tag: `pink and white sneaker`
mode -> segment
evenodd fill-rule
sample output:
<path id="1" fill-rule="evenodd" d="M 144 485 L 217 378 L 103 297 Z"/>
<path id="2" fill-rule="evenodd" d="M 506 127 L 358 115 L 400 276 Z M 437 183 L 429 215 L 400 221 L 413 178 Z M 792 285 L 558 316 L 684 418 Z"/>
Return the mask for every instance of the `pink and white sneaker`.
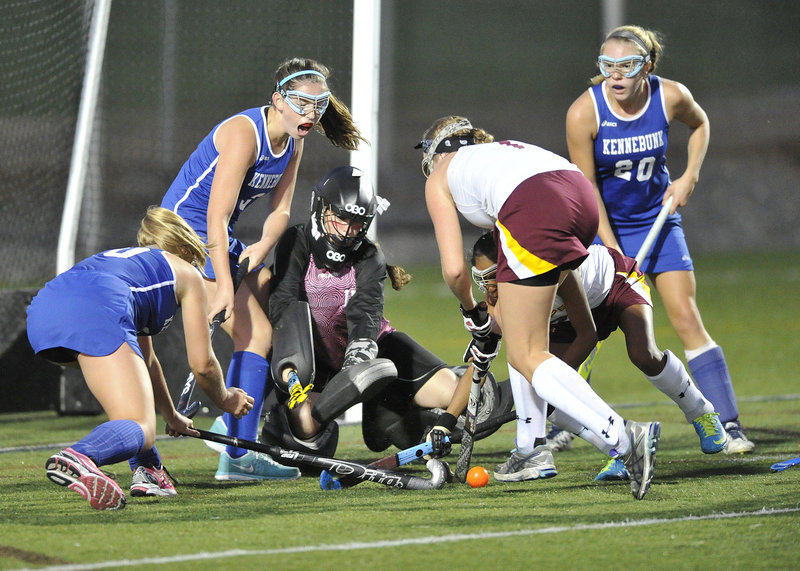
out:
<path id="1" fill-rule="evenodd" d="M 125 508 L 126 498 L 123 491 L 115 481 L 100 470 L 91 459 L 71 448 L 67 448 L 50 457 L 46 463 L 46 475 L 53 482 L 76 492 L 89 501 L 91 506 L 97 510 L 111 509 L 113 510 Z"/>
<path id="2" fill-rule="evenodd" d="M 131 495 L 136 497 L 153 496 L 172 496 L 178 494 L 168 473 L 164 467 L 159 468 L 138 466 L 133 474 L 130 490 Z"/>

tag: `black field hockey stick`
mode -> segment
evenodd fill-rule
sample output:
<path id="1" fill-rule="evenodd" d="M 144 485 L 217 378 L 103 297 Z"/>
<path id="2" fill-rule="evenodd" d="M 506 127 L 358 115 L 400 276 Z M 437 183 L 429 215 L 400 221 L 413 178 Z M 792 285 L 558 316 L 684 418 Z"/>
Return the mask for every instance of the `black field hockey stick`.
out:
<path id="1" fill-rule="evenodd" d="M 468 472 L 476 433 L 477 423 L 477 418 L 480 396 L 482 378 L 479 371 L 473 366 L 472 382 L 467 407 L 465 413 L 465 421 L 462 433 L 461 446 L 454 474 L 454 478 L 457 482 L 464 483 Z"/>
<path id="2" fill-rule="evenodd" d="M 416 490 L 429 489 L 438 489 L 442 487 L 446 478 L 446 468 L 441 461 L 434 459 L 428 461 L 426 467 L 431 473 L 431 478 L 425 478 L 405 473 L 375 468 L 349 461 L 312 455 L 267 444 L 240 439 L 203 430 L 195 429 L 201 435 L 193 437 L 267 454 L 280 463 L 301 468 L 303 467 L 321 469 L 340 476 L 351 476 L 361 481 L 369 481 L 400 489 Z"/>
<path id="3" fill-rule="evenodd" d="M 190 372 L 180 394 L 176 408 L 178 412 L 188 416 L 187 412 L 191 406 L 200 406 L 200 402 L 196 401 L 189 405 L 196 382 L 194 374 Z M 246 258 L 240 265 L 234 277 L 233 283 L 234 295 L 249 271 L 249 258 Z M 225 320 L 225 311 L 223 308 L 214 318 L 210 326 L 210 337 L 212 337 L 221 322 Z"/>
<path id="4" fill-rule="evenodd" d="M 433 452 L 433 443 L 429 441 L 400 451 L 370 463 L 368 466 L 389 469 L 393 469 L 419 459 Z M 359 484 L 362 480 L 348 476 L 337 479 L 329 472 L 323 470 L 320 475 L 320 487 L 324 490 L 336 490 L 351 487 Z M 493 431 L 498 427 L 517 418 L 516 411 L 510 411 L 501 415 L 489 419 L 477 425 L 474 438 L 477 440 L 482 438 L 484 434 Z M 462 433 L 458 433 L 451 438 L 445 437 L 450 443 L 460 443 Z"/>

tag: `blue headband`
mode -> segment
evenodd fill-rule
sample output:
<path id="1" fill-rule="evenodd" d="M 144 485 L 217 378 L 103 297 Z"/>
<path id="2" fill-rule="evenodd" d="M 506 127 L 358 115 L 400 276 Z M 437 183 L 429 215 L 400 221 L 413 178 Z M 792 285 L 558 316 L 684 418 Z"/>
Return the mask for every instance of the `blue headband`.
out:
<path id="1" fill-rule="evenodd" d="M 304 75 L 314 75 L 318 76 L 324 80 L 326 80 L 325 75 L 318 71 L 314 70 L 303 70 L 291 74 L 286 77 L 278 83 L 278 87 L 282 86 L 290 80 L 296 77 Z"/>

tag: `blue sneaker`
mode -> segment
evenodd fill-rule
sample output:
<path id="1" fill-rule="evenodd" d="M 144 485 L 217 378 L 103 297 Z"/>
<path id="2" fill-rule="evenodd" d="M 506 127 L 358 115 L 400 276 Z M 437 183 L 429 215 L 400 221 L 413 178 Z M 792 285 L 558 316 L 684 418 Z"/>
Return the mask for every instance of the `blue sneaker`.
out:
<path id="1" fill-rule="evenodd" d="M 214 478 L 221 481 L 238 480 L 293 480 L 299 478 L 301 474 L 299 468 L 285 466 L 272 459 L 269 455 L 252 451 L 248 451 L 244 456 L 234 459 L 225 452 L 221 453 L 218 469 Z"/>
<path id="2" fill-rule="evenodd" d="M 727 442 L 727 435 L 719 420 L 719 414 L 715 412 L 704 414 L 693 421 L 694 428 L 700 438 L 701 448 L 704 454 L 714 454 L 723 450 Z"/>
<path id="3" fill-rule="evenodd" d="M 625 481 L 629 480 L 629 474 L 622 461 L 617 458 L 610 458 L 606 465 L 597 475 L 594 479 L 596 481 Z"/>
<path id="4" fill-rule="evenodd" d="M 209 429 L 210 432 L 223 435 L 227 435 L 227 428 L 221 415 L 215 418 L 214 422 Z M 204 440 L 204 443 L 211 449 L 220 454 L 226 451 L 226 445 L 212 441 Z"/>

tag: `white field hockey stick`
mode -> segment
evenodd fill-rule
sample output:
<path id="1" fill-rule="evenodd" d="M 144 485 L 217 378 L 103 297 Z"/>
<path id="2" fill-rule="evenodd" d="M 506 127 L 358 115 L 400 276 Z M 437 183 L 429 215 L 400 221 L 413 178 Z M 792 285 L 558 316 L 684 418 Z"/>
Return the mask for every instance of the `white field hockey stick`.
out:
<path id="1" fill-rule="evenodd" d="M 635 257 L 637 264 L 640 268 L 644 260 L 650 252 L 656 239 L 658 238 L 669 214 L 674 197 L 670 196 L 662 207 L 658 215 Z M 585 380 L 589 378 L 598 351 L 604 342 L 601 340 L 593 349 L 589 355 L 577 370 Z"/>
<path id="2" fill-rule="evenodd" d="M 466 477 L 470 464 L 477 424 L 477 418 L 481 389 L 481 382 L 482 378 L 479 371 L 473 366 L 472 383 L 470 391 L 468 403 L 465 413 L 465 420 L 462 438 L 461 446 L 454 473 L 454 477 L 455 481 L 462 483 L 466 482 Z"/>
<path id="3" fill-rule="evenodd" d="M 194 374 L 190 372 L 180 394 L 176 408 L 179 413 L 186 415 L 190 408 L 199 407 L 201 402 L 196 401 L 189 405 L 189 404 L 196 382 Z M 234 294 L 237 291 L 244 278 L 249 271 L 250 258 L 246 258 L 240 265 L 234 278 L 233 283 Z M 214 333 L 219 325 L 225 318 L 225 311 L 221 310 L 214 318 L 210 326 L 210 337 L 213 337 Z"/>

